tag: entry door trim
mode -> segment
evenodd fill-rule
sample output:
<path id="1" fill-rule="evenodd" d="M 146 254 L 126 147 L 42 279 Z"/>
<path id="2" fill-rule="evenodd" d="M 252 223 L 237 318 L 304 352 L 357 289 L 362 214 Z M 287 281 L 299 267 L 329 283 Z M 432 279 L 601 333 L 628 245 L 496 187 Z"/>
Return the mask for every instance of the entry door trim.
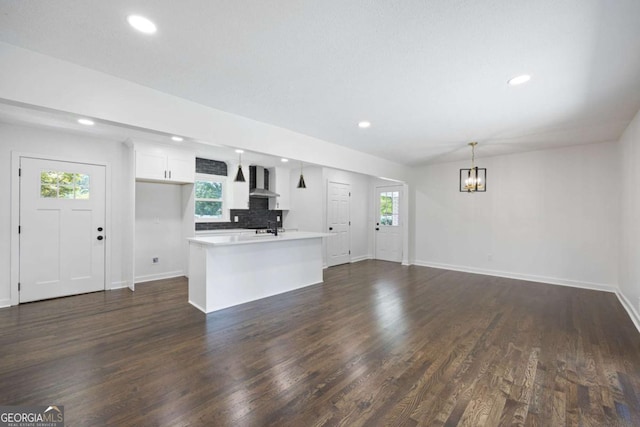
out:
<path id="1" fill-rule="evenodd" d="M 112 224 L 111 205 L 112 201 L 111 170 L 110 162 L 98 162 L 89 160 L 51 155 L 20 152 L 12 151 L 11 170 L 11 220 L 10 279 L 10 305 L 14 306 L 19 304 L 19 294 L 18 285 L 19 279 L 20 253 L 18 228 L 20 224 L 20 181 L 19 177 L 20 161 L 21 158 L 28 158 L 86 164 L 101 166 L 105 166 L 105 192 L 105 225 L 107 232 L 107 237 L 105 240 L 105 290 L 109 289 L 112 283 L 111 270 L 111 256 Z"/>

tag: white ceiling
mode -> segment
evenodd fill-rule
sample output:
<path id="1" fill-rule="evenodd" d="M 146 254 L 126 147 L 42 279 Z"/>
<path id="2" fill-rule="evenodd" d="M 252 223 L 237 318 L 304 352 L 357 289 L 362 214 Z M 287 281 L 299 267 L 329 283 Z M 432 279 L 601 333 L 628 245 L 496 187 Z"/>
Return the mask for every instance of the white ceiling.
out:
<path id="1" fill-rule="evenodd" d="M 0 0 L 0 40 L 91 68 L 200 103 L 410 165 L 469 157 L 467 142 L 477 139 L 479 156 L 585 143 L 617 140 L 640 106 L 640 0 L 432 0 L 265 1 L 159 0 L 38 0 L 22 1 Z M 158 25 L 158 33 L 152 36 L 137 33 L 128 26 L 126 16 L 132 13 L 145 15 Z M 509 78 L 524 73 L 532 74 L 530 83 L 513 88 L 505 84 Z M 356 127 L 359 120 L 372 121 L 372 127 L 365 130 Z"/>

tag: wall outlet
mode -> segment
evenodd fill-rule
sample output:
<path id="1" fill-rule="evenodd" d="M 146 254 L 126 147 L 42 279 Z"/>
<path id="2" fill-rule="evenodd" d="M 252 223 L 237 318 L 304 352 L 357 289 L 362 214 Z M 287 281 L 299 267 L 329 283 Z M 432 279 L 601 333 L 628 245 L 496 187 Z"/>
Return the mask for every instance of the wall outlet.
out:
<path id="1" fill-rule="evenodd" d="M 239 220 L 238 216 L 234 216 L 234 222 L 238 222 Z"/>
<path id="2" fill-rule="evenodd" d="M 152 263 L 155 264 L 159 263 L 159 258 L 157 257 L 153 257 L 152 259 Z"/>
<path id="3" fill-rule="evenodd" d="M 280 220 L 280 216 L 277 216 L 277 222 L 281 221 Z"/>

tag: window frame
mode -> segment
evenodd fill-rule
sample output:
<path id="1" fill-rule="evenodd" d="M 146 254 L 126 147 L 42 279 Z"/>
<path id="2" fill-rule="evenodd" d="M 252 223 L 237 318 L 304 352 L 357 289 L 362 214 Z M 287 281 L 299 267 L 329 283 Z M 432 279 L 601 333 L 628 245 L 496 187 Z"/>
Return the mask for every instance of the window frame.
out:
<path id="1" fill-rule="evenodd" d="M 202 173 L 196 173 L 195 176 L 193 191 L 194 200 L 193 204 L 194 210 L 194 223 L 204 223 L 229 222 L 229 211 L 228 206 L 229 200 L 227 180 L 228 177 L 223 175 L 206 174 Z M 197 217 L 195 209 L 197 201 L 220 201 L 222 204 L 222 218 L 207 218 Z M 203 182 L 218 182 L 222 183 L 222 195 L 221 199 L 202 199 L 196 197 L 196 186 L 198 181 Z"/>

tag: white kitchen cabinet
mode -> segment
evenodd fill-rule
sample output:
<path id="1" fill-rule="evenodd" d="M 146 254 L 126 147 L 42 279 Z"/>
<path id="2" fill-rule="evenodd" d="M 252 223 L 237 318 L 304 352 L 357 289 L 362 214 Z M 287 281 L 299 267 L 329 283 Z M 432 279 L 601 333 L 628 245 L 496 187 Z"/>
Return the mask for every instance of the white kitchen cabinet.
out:
<path id="1" fill-rule="evenodd" d="M 281 196 L 274 198 L 269 198 L 269 210 L 290 210 L 290 169 L 279 167 L 269 168 L 269 189 L 279 194 Z"/>
<path id="2" fill-rule="evenodd" d="M 177 183 L 193 183 L 195 180 L 195 154 L 189 151 L 160 146 L 145 146 L 141 147 L 136 147 L 135 155 L 136 173 L 136 180 Z"/>
<path id="3" fill-rule="evenodd" d="M 230 164 L 229 177 L 227 183 L 227 189 L 230 193 L 230 199 L 228 202 L 229 209 L 249 209 L 249 170 L 247 165 L 243 166 L 243 170 L 246 180 L 245 182 L 233 182 L 236 175 L 238 166 L 237 164 Z"/>

